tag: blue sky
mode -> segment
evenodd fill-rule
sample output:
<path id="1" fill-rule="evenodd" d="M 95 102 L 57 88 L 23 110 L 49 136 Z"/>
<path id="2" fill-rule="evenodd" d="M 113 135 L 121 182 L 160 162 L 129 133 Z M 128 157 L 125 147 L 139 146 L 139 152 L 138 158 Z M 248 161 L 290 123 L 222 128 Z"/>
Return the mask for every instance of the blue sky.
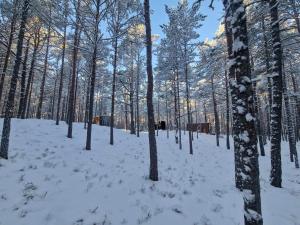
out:
<path id="1" fill-rule="evenodd" d="M 200 30 L 200 39 L 203 40 L 206 38 L 213 38 L 216 31 L 218 27 L 220 22 L 219 19 L 221 18 L 222 14 L 222 5 L 221 1 L 216 0 L 214 4 L 215 9 L 213 10 L 207 7 L 209 6 L 211 0 L 204 0 L 202 4 L 201 9 L 202 14 L 207 15 L 206 19 L 203 23 L 203 25 Z M 168 22 L 167 16 L 165 12 L 165 5 L 172 6 L 176 6 L 179 0 L 152 0 L 151 3 L 151 8 L 154 12 L 151 17 L 152 21 L 152 33 L 155 34 L 159 34 L 161 37 L 162 33 L 160 28 L 160 24 L 161 25 Z M 190 3 L 194 2 L 194 0 L 189 0 Z"/>

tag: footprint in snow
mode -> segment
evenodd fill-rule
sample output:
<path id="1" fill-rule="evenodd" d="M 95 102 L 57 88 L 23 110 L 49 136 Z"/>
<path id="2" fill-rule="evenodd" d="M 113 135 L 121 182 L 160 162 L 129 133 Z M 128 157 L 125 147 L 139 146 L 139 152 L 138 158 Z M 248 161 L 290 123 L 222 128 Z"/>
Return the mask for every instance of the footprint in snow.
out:
<path id="1" fill-rule="evenodd" d="M 223 209 L 222 205 L 218 204 L 214 204 L 216 205 L 213 205 L 212 209 L 211 209 L 213 212 L 218 213 Z"/>

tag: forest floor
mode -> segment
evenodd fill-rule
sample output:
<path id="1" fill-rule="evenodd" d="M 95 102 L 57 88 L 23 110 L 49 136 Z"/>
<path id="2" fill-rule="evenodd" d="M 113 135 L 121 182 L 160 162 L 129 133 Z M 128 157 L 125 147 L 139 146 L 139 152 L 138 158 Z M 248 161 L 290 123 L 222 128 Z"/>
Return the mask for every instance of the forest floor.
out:
<path id="1" fill-rule="evenodd" d="M 86 132 L 81 124 L 74 123 L 74 136 L 72 140 L 66 137 L 67 127 L 63 121 L 58 127 L 53 121 L 37 120 L 21 120 L 13 119 L 9 157 L 8 161 L 0 160 L 0 225 L 9 225 L 119 225 L 124 224 L 133 225 L 137 224 L 154 225 L 232 225 L 243 224 L 243 206 L 242 195 L 234 186 L 234 173 L 233 150 L 225 150 L 225 139 L 221 139 L 221 147 L 215 147 L 215 137 L 202 134 L 194 140 L 194 156 L 188 154 L 188 135 L 183 135 L 183 150 L 179 150 L 174 141 L 174 136 L 170 134 L 170 139 L 166 139 L 166 132 L 160 132 L 157 138 L 159 166 L 159 182 L 153 182 L 148 179 L 149 158 L 148 141 L 147 133 L 142 133 L 140 139 L 122 130 L 115 130 L 115 146 L 109 146 L 109 128 L 93 125 L 92 151 L 84 151 Z M 300 170 L 296 170 L 289 160 L 287 143 L 283 143 L 283 188 L 279 189 L 271 187 L 269 183 L 270 159 L 268 150 L 266 157 L 260 157 L 262 207 L 265 225 L 300 225 Z"/>

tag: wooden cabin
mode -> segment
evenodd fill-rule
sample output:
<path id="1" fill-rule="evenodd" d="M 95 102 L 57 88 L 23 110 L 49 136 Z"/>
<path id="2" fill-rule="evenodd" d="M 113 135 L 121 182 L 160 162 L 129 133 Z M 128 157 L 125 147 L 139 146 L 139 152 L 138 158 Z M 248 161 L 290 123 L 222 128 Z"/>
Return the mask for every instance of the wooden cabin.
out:
<path id="1" fill-rule="evenodd" d="M 164 121 L 159 121 L 159 122 L 155 124 L 155 130 L 166 130 L 166 122 Z"/>
<path id="2" fill-rule="evenodd" d="M 111 118 L 110 116 L 97 116 L 93 118 L 93 124 L 97 124 L 101 126 L 110 126 L 110 122 Z"/>
<path id="3" fill-rule="evenodd" d="M 211 130 L 210 127 L 211 129 L 210 123 L 195 123 L 191 124 L 187 124 L 187 130 L 189 131 L 203 133 L 209 134 Z"/>

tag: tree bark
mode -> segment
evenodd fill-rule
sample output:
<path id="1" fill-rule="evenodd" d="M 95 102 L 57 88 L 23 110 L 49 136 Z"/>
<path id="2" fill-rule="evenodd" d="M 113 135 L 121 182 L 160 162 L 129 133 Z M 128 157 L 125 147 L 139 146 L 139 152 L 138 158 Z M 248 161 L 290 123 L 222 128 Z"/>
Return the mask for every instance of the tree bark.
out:
<path id="1" fill-rule="evenodd" d="M 92 66 L 90 84 L 89 103 L 89 114 L 87 130 L 86 150 L 91 150 L 91 143 L 92 125 L 93 117 L 94 93 L 95 85 L 96 73 L 97 57 L 98 43 L 99 37 L 100 9 L 100 0 L 96 0 L 96 13 L 95 20 L 94 35 L 95 37 L 93 41 L 94 41 L 94 46 L 92 60 Z"/>
<path id="2" fill-rule="evenodd" d="M 69 97 L 68 110 L 68 131 L 67 136 L 68 138 L 72 138 L 72 132 L 74 116 L 75 88 L 76 75 L 77 69 L 78 50 L 80 38 L 79 24 L 80 20 L 80 13 L 79 13 L 81 5 L 81 0 L 78 0 L 77 4 L 76 15 L 76 23 L 74 37 L 74 44 L 72 62 L 72 73 L 70 89 Z"/>
<path id="3" fill-rule="evenodd" d="M 146 41 L 147 63 L 147 74 L 148 78 L 147 93 L 147 101 L 148 123 L 148 130 L 150 154 L 150 172 L 149 176 L 150 180 L 154 181 L 158 181 L 158 175 L 157 154 L 157 150 L 155 134 L 155 124 L 153 104 L 153 82 L 152 59 L 152 47 L 151 30 L 150 9 L 149 0 L 144 0 L 144 12 L 146 32 Z"/>
<path id="4" fill-rule="evenodd" d="M 270 0 L 269 5 L 271 18 L 272 30 L 273 56 L 274 61 L 273 70 L 273 98 L 271 116 L 271 173 L 270 180 L 272 186 L 282 188 L 282 178 L 281 155 L 281 145 L 282 123 L 282 93 L 283 89 L 282 82 L 282 75 L 283 71 L 282 66 L 282 52 L 280 35 L 280 31 L 278 13 L 278 0 Z"/>
<path id="5" fill-rule="evenodd" d="M 51 29 L 50 25 L 48 26 L 47 37 L 46 50 L 45 57 L 43 73 L 42 82 L 41 81 L 40 92 L 39 99 L 37 111 L 37 119 L 41 119 L 42 109 L 43 102 L 44 98 L 44 93 L 46 77 L 47 73 L 48 65 L 48 61 L 49 47 L 50 41 Z M 51 16 L 51 7 L 50 9 L 50 18 Z"/>
<path id="6" fill-rule="evenodd" d="M 7 69 L 9 62 L 13 40 L 17 18 L 17 0 L 14 0 L 13 5 L 13 15 L 11 20 L 10 29 L 9 39 L 8 41 L 7 50 L 6 52 L 1 75 L 0 84 L 0 102 L 1 102 L 3 90 L 4 83 Z"/>
<path id="7" fill-rule="evenodd" d="M 18 39 L 16 57 L 11 80 L 7 103 L 6 102 L 5 115 L 3 125 L 2 135 L 1 140 L 0 154 L 0 158 L 8 159 L 9 138 L 10 134 L 11 124 L 11 119 L 13 115 L 14 107 L 15 93 L 17 84 L 18 76 L 19 71 L 22 59 L 23 42 L 28 14 L 29 9 L 30 5 L 30 0 L 24 0 L 24 4 L 22 8 L 22 15 L 19 33 L 18 35 Z"/>
<path id="8" fill-rule="evenodd" d="M 255 128 L 255 123 L 253 101 L 253 93 L 251 81 L 251 74 L 247 32 L 247 25 L 245 5 L 244 5 L 243 0 L 223 0 L 226 12 L 230 11 L 232 35 L 233 40 L 232 45 L 232 59 L 229 70 L 234 70 L 235 74 L 235 79 L 231 80 L 236 88 L 234 91 L 237 96 L 237 101 L 234 102 L 237 112 L 235 112 L 234 120 L 234 130 L 239 139 L 235 138 L 239 145 L 239 150 L 242 160 L 242 169 L 243 179 L 242 183 L 244 204 L 244 221 L 245 225 L 262 225 L 263 223 L 261 208 L 258 156 L 257 145 L 257 138 Z"/>
<path id="9" fill-rule="evenodd" d="M 21 86 L 20 95 L 19 105 L 18 112 L 18 118 L 21 118 L 22 112 L 23 111 L 25 106 L 24 107 L 25 95 L 26 79 L 27 67 L 28 55 L 30 46 L 30 42 L 31 38 L 30 37 L 27 41 L 26 47 L 25 54 L 22 67 L 21 83 L 20 86 Z"/>
<path id="10" fill-rule="evenodd" d="M 60 118 L 60 114 L 61 102 L 63 86 L 64 76 L 64 67 L 65 57 L 66 41 L 67 35 L 66 37 L 67 27 L 67 20 L 68 12 L 67 14 L 68 4 L 68 0 L 65 0 L 64 9 L 64 30 L 63 37 L 62 54 L 62 58 L 60 74 L 59 89 L 57 106 L 56 121 L 56 125 L 59 125 Z"/>

